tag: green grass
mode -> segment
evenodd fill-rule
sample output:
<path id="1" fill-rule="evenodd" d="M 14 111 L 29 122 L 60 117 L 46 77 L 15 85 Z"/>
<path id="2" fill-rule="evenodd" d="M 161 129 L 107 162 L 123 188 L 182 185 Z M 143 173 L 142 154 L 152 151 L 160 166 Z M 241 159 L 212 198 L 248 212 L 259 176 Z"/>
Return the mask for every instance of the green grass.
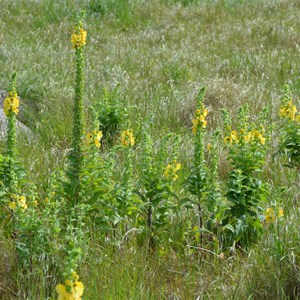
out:
<path id="1" fill-rule="evenodd" d="M 90 105 L 98 102 L 104 88 L 112 90 L 119 84 L 119 98 L 129 111 L 129 120 L 133 128 L 138 129 L 141 124 L 151 122 L 150 131 L 158 137 L 168 130 L 182 135 L 180 160 L 188 166 L 192 155 L 191 119 L 195 106 L 195 96 L 202 85 L 208 86 L 205 101 L 211 112 L 209 121 L 213 129 L 221 125 L 221 108 L 227 108 L 234 116 L 240 105 L 248 103 L 254 116 L 266 105 L 270 110 L 270 121 L 276 121 L 280 95 L 285 82 L 289 83 L 294 95 L 300 95 L 299 20 L 300 2 L 296 0 L 249 1 L 219 0 L 212 1 L 172 0 L 161 0 L 141 1 L 136 0 L 40 1 L 2 0 L 0 16 L 0 89 L 6 89 L 12 71 L 18 72 L 18 90 L 26 105 L 26 111 L 23 120 L 35 133 L 34 141 L 20 139 L 18 148 L 24 165 L 30 172 L 30 180 L 41 186 L 46 186 L 48 173 L 64 165 L 65 156 L 71 140 L 74 73 L 74 54 L 71 48 L 70 38 L 77 11 L 86 10 L 85 26 L 88 32 L 86 52 L 86 92 L 85 103 L 87 112 Z M 85 299 L 197 299 L 294 299 L 298 299 L 300 294 L 299 271 L 300 265 L 299 238 L 299 187 L 294 183 L 297 174 L 274 163 L 270 154 L 265 175 L 275 194 L 277 187 L 288 187 L 288 191 L 279 200 L 286 213 L 285 221 L 280 224 L 279 233 L 267 231 L 261 242 L 248 253 L 240 253 L 222 259 L 203 250 L 196 254 L 179 256 L 174 253 L 151 260 L 146 260 L 143 250 L 137 251 L 134 246 L 125 244 L 119 251 L 95 240 L 91 241 L 91 252 L 82 268 L 82 279 L 86 285 Z M 15 257 L 4 237 L 0 244 L 1 262 L 0 267 L 0 299 L 25 299 L 15 282 L 20 274 L 13 273 Z M 28 282 L 32 292 L 30 299 L 42 299 L 50 296 L 49 291 L 40 291 L 38 287 L 44 276 L 37 272 Z M 222 162 L 223 151 L 220 155 L 221 178 L 228 166 Z"/>

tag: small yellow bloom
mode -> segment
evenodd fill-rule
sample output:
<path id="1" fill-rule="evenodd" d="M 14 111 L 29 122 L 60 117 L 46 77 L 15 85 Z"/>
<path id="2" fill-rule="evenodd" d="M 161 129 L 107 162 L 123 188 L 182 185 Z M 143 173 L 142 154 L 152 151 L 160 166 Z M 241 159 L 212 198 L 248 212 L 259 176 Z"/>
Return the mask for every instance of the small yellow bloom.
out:
<path id="1" fill-rule="evenodd" d="M 197 126 L 199 122 L 199 120 L 197 119 L 192 119 L 192 122 L 193 126 Z"/>
<path id="2" fill-rule="evenodd" d="M 46 197 L 44 201 L 47 203 L 51 202 L 50 201 L 48 197 Z"/>
<path id="3" fill-rule="evenodd" d="M 208 110 L 205 108 L 204 108 L 202 113 L 205 118 L 208 114 Z"/>
<path id="4" fill-rule="evenodd" d="M 275 222 L 275 216 L 274 209 L 272 208 L 267 208 L 265 216 L 265 219 L 267 223 L 271 223 Z"/>
<path id="5" fill-rule="evenodd" d="M 265 145 L 266 138 L 261 137 L 260 139 L 260 143 L 263 145 Z"/>
<path id="6" fill-rule="evenodd" d="M 129 130 L 122 131 L 121 136 L 121 144 L 126 147 L 131 146 L 133 146 L 135 143 L 135 139 L 133 135 L 133 130 L 131 129 L 127 129 Z"/>
<path id="7" fill-rule="evenodd" d="M 258 130 L 255 130 L 253 133 L 256 138 L 259 139 L 263 136 L 262 135 Z"/>
<path id="8" fill-rule="evenodd" d="M 252 138 L 252 134 L 253 133 L 249 132 L 248 133 L 244 135 L 244 140 L 246 143 L 250 142 L 251 138 Z"/>
<path id="9" fill-rule="evenodd" d="M 228 136 L 224 138 L 224 143 L 227 144 L 231 144 L 232 143 L 232 139 L 231 136 Z"/>
<path id="10" fill-rule="evenodd" d="M 99 148 L 100 148 L 101 145 L 100 140 L 101 140 L 103 136 L 102 131 L 96 131 L 95 129 L 94 134 L 94 143 L 98 149 Z"/>
<path id="11" fill-rule="evenodd" d="M 178 175 L 176 174 L 181 168 L 181 164 L 176 162 L 178 161 L 176 160 L 172 161 L 174 162 L 168 164 L 165 169 L 163 175 L 163 176 L 168 178 L 172 178 L 174 181 L 178 179 Z"/>
<path id="12" fill-rule="evenodd" d="M 8 205 L 9 209 L 14 210 L 16 207 L 16 202 L 12 201 L 11 203 L 10 201 Z"/>
<path id="13" fill-rule="evenodd" d="M 19 204 L 21 205 L 22 204 L 26 204 L 26 197 L 25 196 L 22 196 L 18 197 Z"/>
<path id="14" fill-rule="evenodd" d="M 201 110 L 200 109 L 196 109 L 195 114 L 196 115 L 200 115 L 201 114 Z"/>
<path id="15" fill-rule="evenodd" d="M 32 204 L 33 206 L 37 206 L 38 204 L 38 202 L 37 201 L 33 201 Z"/>
<path id="16" fill-rule="evenodd" d="M 202 105 L 201 109 L 196 109 L 194 116 L 194 119 L 192 119 L 192 125 L 193 123 L 192 132 L 195 133 L 197 132 L 197 128 L 200 123 L 202 127 L 202 128 L 206 128 L 207 124 L 206 117 L 208 114 L 208 110 L 204 107 L 206 106 Z"/>
<path id="17" fill-rule="evenodd" d="M 83 283 L 76 280 L 74 283 L 70 283 L 72 282 L 70 280 L 66 280 L 66 284 L 67 285 L 59 284 L 56 286 L 56 290 L 58 294 L 58 300 L 81 300 L 81 296 L 82 296 L 84 291 L 84 287 Z"/>
<path id="18" fill-rule="evenodd" d="M 85 140 L 87 144 L 90 144 L 91 143 L 93 139 L 93 135 L 91 133 L 87 133 L 85 137 L 86 139 Z"/>
<path id="19" fill-rule="evenodd" d="M 20 207 L 25 210 L 29 207 L 27 206 L 26 202 L 26 198 L 25 196 L 22 196 L 18 197 L 19 208 Z"/>
<path id="20" fill-rule="evenodd" d="M 79 30 L 75 30 L 71 37 L 71 41 L 73 46 L 73 48 L 78 49 L 83 47 L 86 43 L 87 32 L 81 28 Z"/>
<path id="21" fill-rule="evenodd" d="M 236 131 L 231 131 L 230 137 L 231 135 L 231 141 L 234 142 L 238 143 L 239 139 L 238 140 L 238 135 Z"/>
<path id="22" fill-rule="evenodd" d="M 295 105 L 294 106 L 292 101 L 292 100 L 280 107 L 279 114 L 279 116 L 284 117 L 288 119 L 295 120 L 295 115 L 297 111 L 297 109 Z"/>
<path id="23" fill-rule="evenodd" d="M 281 206 L 278 210 L 278 215 L 277 213 L 278 218 L 282 217 L 284 215 L 284 211 L 282 207 Z"/>
<path id="24" fill-rule="evenodd" d="M 103 135 L 102 131 L 98 131 L 94 130 L 94 134 L 95 138 L 96 139 L 100 141 L 102 139 Z"/>
<path id="25" fill-rule="evenodd" d="M 19 102 L 18 95 L 15 93 L 9 93 L 9 95 L 5 98 L 4 103 L 4 112 L 6 116 L 8 116 L 10 111 L 15 112 L 13 113 L 18 114 L 19 110 L 18 108 L 19 106 Z"/>
<path id="26" fill-rule="evenodd" d="M 300 123 L 300 115 L 298 115 L 295 117 L 295 121 L 298 123 Z"/>

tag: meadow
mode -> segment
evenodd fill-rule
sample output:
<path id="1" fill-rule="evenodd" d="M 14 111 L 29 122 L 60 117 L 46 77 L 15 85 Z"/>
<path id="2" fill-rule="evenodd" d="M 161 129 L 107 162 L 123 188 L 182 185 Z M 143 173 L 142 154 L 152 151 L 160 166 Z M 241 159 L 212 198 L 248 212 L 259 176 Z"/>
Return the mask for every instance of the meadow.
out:
<path id="1" fill-rule="evenodd" d="M 299 77 L 300 3 L 295 0 L 150 0 L 100 0 L 72 1 L 2 0 L 0 14 L 0 90 L 10 91 L 3 106 L 9 121 L 7 138 L 0 143 L 0 299 L 8 299 L 289 299 L 300 299 L 299 201 L 300 173 L 300 81 Z M 16 133 L 15 122 L 17 118 L 33 132 L 29 136 Z"/>

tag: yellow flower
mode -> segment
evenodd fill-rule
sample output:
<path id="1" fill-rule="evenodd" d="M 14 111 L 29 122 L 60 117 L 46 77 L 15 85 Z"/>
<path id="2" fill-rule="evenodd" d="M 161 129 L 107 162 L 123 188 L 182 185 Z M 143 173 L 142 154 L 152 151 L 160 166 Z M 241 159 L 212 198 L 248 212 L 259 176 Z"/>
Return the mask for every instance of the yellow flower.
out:
<path id="1" fill-rule="evenodd" d="M 298 115 L 295 117 L 295 121 L 298 123 L 300 123 L 300 115 Z"/>
<path id="2" fill-rule="evenodd" d="M 265 219 L 267 223 L 271 223 L 275 222 L 275 216 L 274 209 L 272 208 L 267 208 L 265 216 Z"/>
<path id="3" fill-rule="evenodd" d="M 178 163 L 177 162 L 175 159 L 173 163 L 174 165 L 173 169 L 174 171 L 175 172 L 176 172 L 180 170 L 181 169 L 181 165 L 182 164 Z"/>
<path id="4" fill-rule="evenodd" d="M 28 207 L 26 203 L 26 198 L 25 196 L 22 196 L 18 197 L 18 199 L 19 207 L 23 208 L 25 211 Z"/>
<path id="5" fill-rule="evenodd" d="M 22 196 L 18 197 L 18 200 L 20 204 L 25 204 L 26 202 L 26 197 L 25 196 Z"/>
<path id="6" fill-rule="evenodd" d="M 32 204 L 33 206 L 37 206 L 38 204 L 38 202 L 37 201 L 33 201 Z"/>
<path id="7" fill-rule="evenodd" d="M 256 138 L 258 139 L 262 138 L 262 134 L 257 130 L 256 129 L 253 133 Z"/>
<path id="8" fill-rule="evenodd" d="M 75 30 L 71 37 L 71 41 L 73 46 L 73 48 L 78 49 L 84 46 L 86 43 L 87 32 L 81 28 L 79 30 Z"/>
<path id="9" fill-rule="evenodd" d="M 254 130 L 252 133 L 253 136 L 263 145 L 265 145 L 266 138 L 264 138 L 262 134 L 257 130 Z"/>
<path id="10" fill-rule="evenodd" d="M 19 102 L 18 95 L 15 93 L 11 93 L 5 98 L 4 103 L 4 112 L 6 116 L 8 116 L 10 111 L 15 112 L 13 113 L 18 114 L 19 110 L 18 108 L 19 106 Z"/>
<path id="11" fill-rule="evenodd" d="M 94 142 L 95 146 L 98 148 L 100 148 L 101 144 L 99 140 L 95 139 Z"/>
<path id="12" fill-rule="evenodd" d="M 56 290 L 58 294 L 58 299 L 56 300 L 74 300 L 74 298 L 72 294 L 67 292 L 66 288 L 67 287 L 61 284 L 59 284 L 56 286 Z"/>
<path id="13" fill-rule="evenodd" d="M 252 137 L 252 136 L 251 132 L 248 132 L 248 133 L 244 135 L 244 140 L 246 143 L 250 142 L 250 141 Z"/>
<path id="14" fill-rule="evenodd" d="M 238 135 L 236 131 L 231 131 L 230 137 L 231 135 L 231 141 L 234 142 L 238 143 L 239 139 L 238 141 Z"/>
<path id="15" fill-rule="evenodd" d="M 102 131 L 98 131 L 94 130 L 94 135 L 96 139 L 100 141 L 102 139 L 103 135 Z"/>
<path id="16" fill-rule="evenodd" d="M 178 175 L 175 173 L 178 172 L 181 168 L 181 164 L 176 162 L 178 161 L 176 160 L 172 161 L 174 162 L 168 164 L 165 169 L 163 175 L 163 176 L 168 178 L 172 178 L 174 181 L 178 179 Z"/>
<path id="17" fill-rule="evenodd" d="M 50 201 L 48 197 L 46 197 L 44 201 L 47 203 L 51 202 Z"/>
<path id="18" fill-rule="evenodd" d="M 224 143 L 227 144 L 228 144 L 232 143 L 232 139 L 231 136 L 228 136 L 224 138 Z"/>
<path id="19" fill-rule="evenodd" d="M 121 136 L 121 144 L 126 147 L 131 146 L 133 146 L 135 143 L 135 138 L 133 136 L 133 130 L 131 129 L 127 129 L 129 130 L 122 131 Z"/>
<path id="20" fill-rule="evenodd" d="M 278 218 L 282 217 L 284 215 L 284 211 L 282 207 L 281 206 L 278 210 L 278 215 L 277 213 Z"/>
<path id="21" fill-rule="evenodd" d="M 197 126 L 199 122 L 199 120 L 197 119 L 192 119 L 192 122 L 193 126 Z"/>
<path id="22" fill-rule="evenodd" d="M 60 284 L 59 283 L 56 287 L 56 290 L 58 294 L 58 300 L 81 300 L 81 296 L 82 296 L 84 291 L 84 287 L 83 283 L 76 280 L 74 280 L 76 281 L 72 284 L 70 280 L 66 280 L 66 285 Z"/>
<path id="23" fill-rule="evenodd" d="M 196 109 L 194 116 L 194 119 L 192 119 L 192 125 L 193 123 L 192 132 L 195 133 L 197 132 L 197 128 L 200 123 L 202 127 L 202 128 L 206 128 L 207 123 L 206 118 L 207 114 L 208 116 L 208 110 L 204 107 L 206 106 L 202 105 L 201 109 Z"/>
<path id="24" fill-rule="evenodd" d="M 94 130 L 94 143 L 98 149 L 99 148 L 100 148 L 101 145 L 100 140 L 101 140 L 103 136 L 102 131 L 98 131 Z"/>
<path id="25" fill-rule="evenodd" d="M 265 145 L 266 138 L 261 137 L 260 139 L 260 143 L 263 145 Z"/>
<path id="26" fill-rule="evenodd" d="M 200 109 L 196 109 L 195 114 L 196 115 L 200 115 L 201 114 L 201 110 Z"/>
<path id="27" fill-rule="evenodd" d="M 103 136 L 102 131 L 93 130 L 93 134 L 89 133 L 86 133 L 84 142 L 86 145 L 90 145 L 92 142 L 98 148 L 100 148 L 101 145 L 100 140 L 101 140 Z"/>
<path id="28" fill-rule="evenodd" d="M 295 120 L 295 115 L 297 111 L 297 109 L 295 105 L 294 106 L 292 101 L 292 100 L 280 107 L 279 114 L 279 116 L 287 118 L 293 120 Z"/>
<path id="29" fill-rule="evenodd" d="M 16 202 L 12 201 L 11 203 L 10 201 L 8 205 L 9 209 L 14 210 L 16 207 Z"/>
<path id="30" fill-rule="evenodd" d="M 170 172 L 169 172 L 171 168 L 171 166 L 172 165 L 168 164 L 165 169 L 163 174 L 165 178 L 166 177 L 169 177 Z"/>
<path id="31" fill-rule="evenodd" d="M 92 142 L 93 138 L 92 134 L 90 133 L 86 133 L 86 139 L 85 140 L 87 144 L 90 144 Z"/>
<path id="32" fill-rule="evenodd" d="M 73 285 L 72 288 L 72 292 L 75 300 L 80 300 L 82 295 L 83 295 L 84 287 L 83 283 L 81 282 L 76 281 Z"/>

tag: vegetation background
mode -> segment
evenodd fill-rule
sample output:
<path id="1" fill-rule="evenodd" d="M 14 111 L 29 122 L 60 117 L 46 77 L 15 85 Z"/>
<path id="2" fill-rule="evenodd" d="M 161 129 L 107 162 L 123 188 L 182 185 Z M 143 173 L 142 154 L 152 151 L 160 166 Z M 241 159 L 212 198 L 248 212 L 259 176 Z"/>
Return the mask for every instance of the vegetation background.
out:
<path id="1" fill-rule="evenodd" d="M 221 125 L 221 108 L 227 108 L 234 117 L 242 104 L 248 103 L 253 115 L 258 114 L 265 105 L 271 110 L 270 123 L 278 121 L 278 110 L 284 84 L 288 82 L 294 95 L 300 95 L 300 18 L 300 2 L 296 0 L 162 0 L 92 0 L 82 1 L 14 0 L 2 0 L 0 14 L 0 89 L 7 88 L 10 74 L 15 70 L 18 74 L 18 92 L 26 104 L 21 119 L 34 133 L 37 138 L 29 141 L 21 136 L 18 141 L 19 153 L 32 181 L 42 187 L 47 184 L 46 180 L 49 173 L 64 164 L 65 154 L 71 142 L 74 75 L 74 64 L 69 37 L 78 11 L 86 10 L 85 27 L 88 33 L 86 52 L 86 77 L 85 100 L 86 108 L 95 103 L 102 97 L 104 88 L 115 92 L 118 100 L 134 129 L 139 128 L 139 120 L 150 123 L 150 132 L 158 138 L 166 132 L 173 132 L 182 135 L 179 161 L 188 165 L 192 155 L 191 121 L 195 106 L 195 98 L 201 85 L 207 86 L 205 101 L 211 112 L 210 123 L 212 128 Z M 233 256 L 217 257 L 203 250 L 197 259 L 167 256 L 159 260 L 146 260 L 143 252 L 135 252 L 127 248 L 116 251 L 92 241 L 90 246 L 94 250 L 87 264 L 82 267 L 81 274 L 86 287 L 85 299 L 298 299 L 300 294 L 299 207 L 299 187 L 294 183 L 297 179 L 295 172 L 275 163 L 276 159 L 269 155 L 264 175 L 273 188 L 271 192 L 281 194 L 280 204 L 284 207 L 285 219 L 276 233 L 267 231 L 261 241 L 250 251 Z M 0 242 L 0 289 L 8 289 L 5 283 L 14 281 L 13 258 L 10 254 L 10 243 L 3 238 Z M 220 177 L 224 178 L 228 166 L 222 162 L 222 151 L 220 150 Z M 39 283 L 28 280 L 32 293 L 38 295 Z M 11 285 L 11 289 L 18 289 L 17 285 Z"/>

